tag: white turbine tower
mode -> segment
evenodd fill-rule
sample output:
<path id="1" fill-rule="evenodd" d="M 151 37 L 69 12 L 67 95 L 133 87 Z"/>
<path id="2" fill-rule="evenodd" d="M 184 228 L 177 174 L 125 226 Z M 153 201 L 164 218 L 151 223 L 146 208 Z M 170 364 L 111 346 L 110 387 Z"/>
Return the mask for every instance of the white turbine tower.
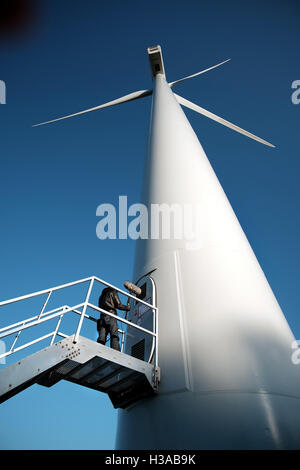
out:
<path id="1" fill-rule="evenodd" d="M 151 204 L 188 204 L 197 209 L 193 214 L 193 224 L 198 227 L 195 239 L 189 242 L 184 239 L 153 239 L 137 240 L 134 281 L 150 277 L 156 288 L 156 298 L 159 309 L 158 329 L 159 335 L 159 365 L 161 369 L 161 380 L 157 397 L 142 399 L 119 413 L 116 447 L 120 449 L 273 449 L 300 448 L 300 370 L 291 362 L 292 343 L 295 339 L 225 194 L 201 146 L 180 105 L 186 106 L 269 147 L 273 145 L 173 93 L 171 88 L 177 83 L 213 69 L 226 61 L 195 74 L 170 83 L 166 81 L 160 46 L 148 49 L 154 85 L 152 90 L 142 90 L 99 106 L 48 122 L 52 122 L 153 94 L 148 153 L 143 188 L 143 201 L 149 208 Z"/>

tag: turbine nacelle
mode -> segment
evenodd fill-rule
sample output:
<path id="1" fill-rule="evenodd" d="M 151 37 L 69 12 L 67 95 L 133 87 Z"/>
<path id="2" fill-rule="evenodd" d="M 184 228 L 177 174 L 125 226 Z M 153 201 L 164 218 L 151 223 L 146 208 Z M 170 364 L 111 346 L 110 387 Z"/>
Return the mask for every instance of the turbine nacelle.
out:
<path id="1" fill-rule="evenodd" d="M 150 63 L 150 65 L 152 73 L 152 79 L 154 79 L 157 74 L 161 74 L 165 76 L 165 73 L 163 61 L 161 49 L 160 45 L 148 48 L 148 55 Z"/>

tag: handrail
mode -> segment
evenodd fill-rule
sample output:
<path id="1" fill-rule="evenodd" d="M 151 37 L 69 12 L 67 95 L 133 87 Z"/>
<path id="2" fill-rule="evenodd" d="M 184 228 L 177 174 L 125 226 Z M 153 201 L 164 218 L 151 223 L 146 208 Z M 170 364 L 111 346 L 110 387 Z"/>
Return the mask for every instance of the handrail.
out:
<path id="1" fill-rule="evenodd" d="M 0 302 L 0 307 L 12 303 L 19 301 L 24 300 L 48 293 L 52 290 L 53 292 L 62 289 L 83 283 L 91 280 L 94 276 L 90 276 L 92 277 L 82 279 L 77 281 L 75 281 L 61 285 L 51 288 L 46 289 L 29 294 L 11 299 L 4 301 Z"/>
<path id="2" fill-rule="evenodd" d="M 146 302 L 141 299 L 139 299 L 135 296 L 131 295 L 130 293 L 123 290 L 95 276 L 90 277 L 81 279 L 82 280 L 75 281 L 57 286 L 39 291 L 29 294 L 0 302 L 0 307 L 19 301 L 24 300 L 48 293 L 51 291 L 53 292 L 86 282 L 94 280 L 109 287 L 111 287 L 116 290 L 120 293 L 137 301 L 153 309 L 157 310 L 157 307 Z"/>
<path id="3" fill-rule="evenodd" d="M 48 338 L 49 337 L 53 336 L 53 333 L 55 332 L 51 332 L 34 340 L 27 343 L 26 344 L 14 349 L 13 351 L 10 351 L 1 355 L 1 358 L 6 357 L 23 349 L 37 343 L 38 342 Z"/>
<path id="4" fill-rule="evenodd" d="M 25 319 L 13 324 L 7 326 L 0 329 L 0 332 L 7 330 L 7 329 L 15 327 L 21 324 L 24 324 L 30 321 L 35 320 L 39 318 L 39 315 L 36 315 L 36 316 Z M 61 306 L 47 312 L 42 314 L 40 318 L 49 314 L 49 313 L 53 313 L 66 307 L 69 307 L 65 305 L 63 306 Z M 81 313 L 80 311 L 79 313 Z"/>
<path id="5" fill-rule="evenodd" d="M 116 290 L 120 293 L 137 301 L 138 302 L 143 304 L 151 308 L 151 309 L 158 310 L 158 307 L 157 307 L 146 302 L 141 299 L 138 298 L 121 289 L 117 288 L 111 284 L 108 283 L 97 277 L 93 276 L 96 281 L 111 287 Z M 0 305 L 1 307 L 1 303 Z"/>
<path id="6" fill-rule="evenodd" d="M 0 339 L 16 333 L 16 336 L 9 351 L 0 355 L 0 359 L 10 355 L 51 336 L 50 346 L 54 343 L 56 336 L 67 337 L 60 329 L 61 322 L 65 315 L 72 312 L 80 316 L 74 336 L 74 344 L 78 341 L 83 322 L 85 318 L 96 323 L 97 319 L 86 313 L 88 308 L 92 309 L 97 312 L 113 317 L 118 321 L 152 336 L 153 340 L 152 353 L 155 346 L 154 366 L 158 365 L 157 349 L 158 345 L 157 323 L 158 308 L 115 286 L 95 276 L 90 277 L 46 289 L 0 302 L 0 307 L 32 298 L 45 294 L 47 294 L 47 298 L 39 314 L 4 327 L 0 328 Z M 128 320 L 99 307 L 91 303 L 90 299 L 95 282 L 99 283 L 112 288 L 118 292 L 152 309 L 154 316 L 154 331 L 146 329 Z M 85 300 L 78 304 L 72 306 L 68 305 L 63 305 L 54 309 L 45 312 L 46 307 L 51 296 L 54 292 L 84 283 L 89 282 Z M 44 323 L 57 317 L 57 324 L 53 331 L 21 346 L 15 347 L 22 331 Z M 118 329 L 122 336 L 122 342 L 121 351 L 123 351 L 125 331 Z M 151 362 L 152 352 L 148 362 Z"/>
<path id="7" fill-rule="evenodd" d="M 115 314 L 109 312 L 92 304 L 88 304 L 89 307 L 95 310 L 110 316 L 124 323 L 133 327 L 149 334 L 155 337 L 156 337 L 156 333 L 153 332 L 138 325 L 133 323 L 128 320 L 123 319 L 125 318 L 120 317 Z"/>
<path id="8" fill-rule="evenodd" d="M 10 331 L 9 332 L 0 334 L 0 338 L 2 338 L 10 335 L 19 331 L 21 331 L 37 325 L 48 321 L 61 315 L 62 314 L 64 315 L 69 312 L 73 310 L 73 307 L 69 307 L 63 313 L 60 311 L 55 313 L 51 313 L 48 317 L 49 318 L 43 318 L 39 320 L 30 323 L 26 325 L 24 325 L 19 328 L 15 328 Z M 82 303 L 75 306 L 74 307 L 76 309 L 85 305 L 86 304 Z"/>

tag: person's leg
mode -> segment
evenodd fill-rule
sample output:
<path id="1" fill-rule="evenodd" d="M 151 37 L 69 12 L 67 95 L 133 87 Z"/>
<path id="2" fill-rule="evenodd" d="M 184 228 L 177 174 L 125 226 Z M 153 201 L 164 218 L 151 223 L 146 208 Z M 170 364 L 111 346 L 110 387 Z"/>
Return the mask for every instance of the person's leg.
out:
<path id="1" fill-rule="evenodd" d="M 119 351 L 121 350 L 119 342 L 119 338 L 118 329 L 117 320 L 113 318 L 110 318 L 110 340 L 111 348 L 112 348 Z"/>
<path id="2" fill-rule="evenodd" d="M 101 319 L 101 327 L 99 331 L 99 336 L 97 340 L 98 343 L 105 345 L 106 343 L 107 336 L 108 332 L 108 329 L 105 321 L 103 320 L 105 319 Z"/>

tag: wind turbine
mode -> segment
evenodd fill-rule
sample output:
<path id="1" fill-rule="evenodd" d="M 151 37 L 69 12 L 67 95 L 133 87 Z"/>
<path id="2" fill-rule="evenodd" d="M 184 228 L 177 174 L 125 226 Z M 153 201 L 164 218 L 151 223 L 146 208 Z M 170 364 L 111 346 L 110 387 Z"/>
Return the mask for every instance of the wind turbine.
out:
<path id="1" fill-rule="evenodd" d="M 230 59 L 195 74 L 167 83 L 160 45 L 148 49 L 153 81 L 153 89 L 141 90 L 101 105 L 41 124 L 45 124 L 152 95 L 152 105 L 148 152 L 143 185 L 142 200 L 148 207 L 152 204 L 189 204 L 198 208 L 192 219 L 199 228 L 192 246 L 183 239 L 137 239 L 134 275 L 134 282 L 150 277 L 155 286 L 157 303 L 159 307 L 159 362 L 161 377 L 158 395 L 154 398 L 146 398 L 119 412 L 116 448 L 121 449 L 273 449 L 300 448 L 300 373 L 291 360 L 291 345 L 295 339 L 245 235 L 197 137 L 182 110 L 183 105 L 259 142 L 274 148 L 275 146 L 172 92 L 172 88 L 178 83 L 207 72 L 225 63 Z"/>

